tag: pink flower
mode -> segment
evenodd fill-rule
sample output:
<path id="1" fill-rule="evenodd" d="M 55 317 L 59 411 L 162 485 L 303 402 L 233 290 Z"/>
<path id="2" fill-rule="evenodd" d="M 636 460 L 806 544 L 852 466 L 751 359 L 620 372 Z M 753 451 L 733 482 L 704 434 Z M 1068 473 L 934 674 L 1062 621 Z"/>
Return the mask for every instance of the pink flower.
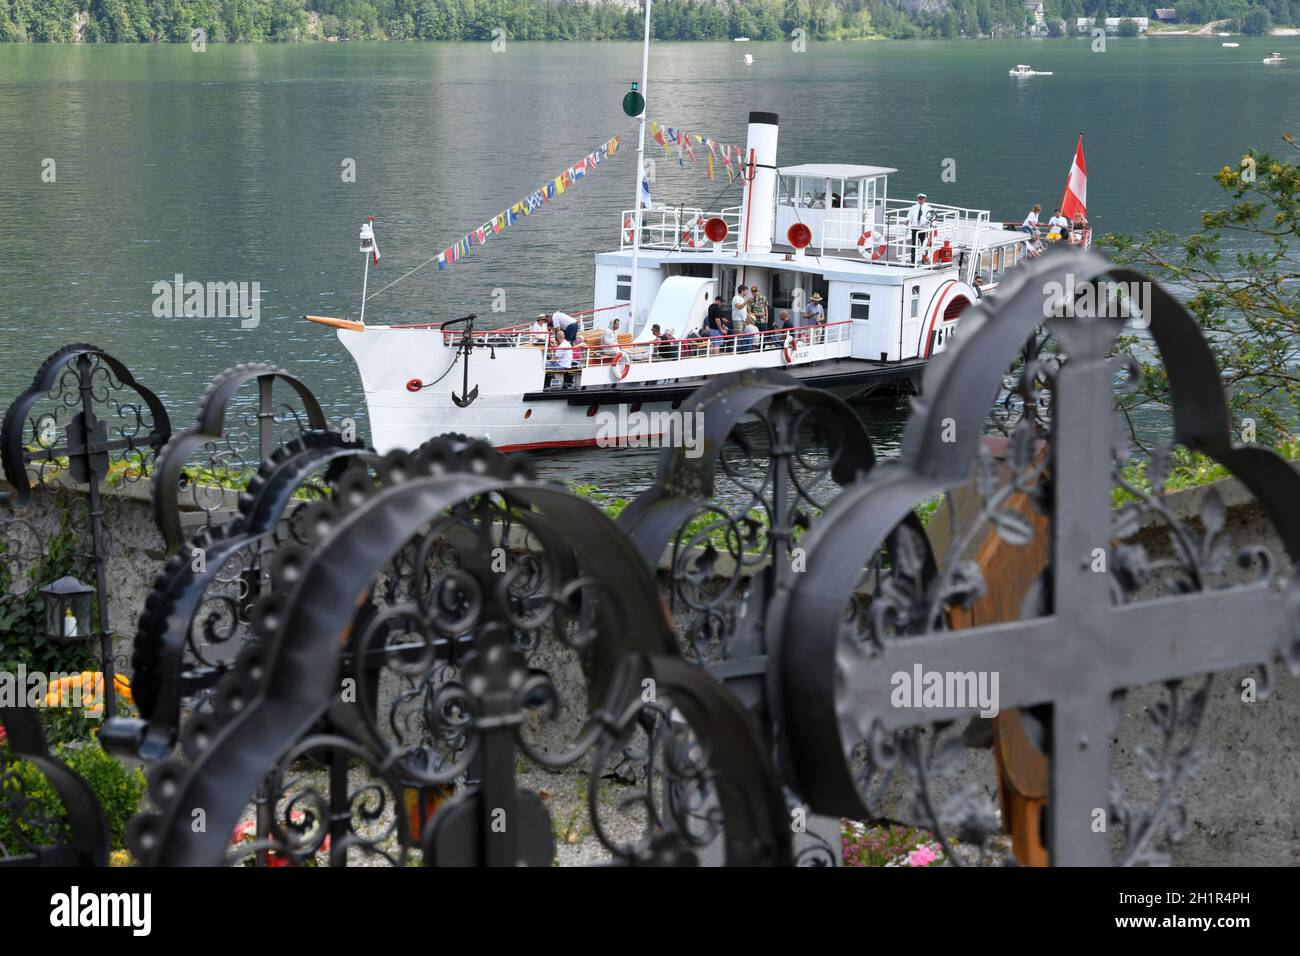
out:
<path id="1" fill-rule="evenodd" d="M 232 842 L 237 843 L 242 842 L 249 837 L 249 832 L 255 829 L 255 820 L 249 820 L 237 825 L 234 831 Z"/>
<path id="2" fill-rule="evenodd" d="M 929 845 L 922 845 L 908 855 L 904 865 L 915 867 L 926 867 L 930 865 L 938 859 L 937 855 Z"/>

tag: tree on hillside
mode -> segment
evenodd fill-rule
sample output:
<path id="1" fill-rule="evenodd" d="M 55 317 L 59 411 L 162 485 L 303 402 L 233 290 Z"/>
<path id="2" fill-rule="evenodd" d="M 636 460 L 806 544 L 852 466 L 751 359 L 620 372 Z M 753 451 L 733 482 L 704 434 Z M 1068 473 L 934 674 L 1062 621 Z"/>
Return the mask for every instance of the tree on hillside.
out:
<path id="1" fill-rule="evenodd" d="M 1242 33 L 1248 35 L 1267 35 L 1272 25 L 1271 17 L 1267 8 L 1255 7 L 1242 19 Z"/>
<path id="2" fill-rule="evenodd" d="M 1255 433 L 1262 442 L 1295 437 L 1300 431 L 1297 411 L 1300 407 L 1300 164 L 1251 150 L 1235 168 L 1226 166 L 1215 176 L 1231 203 L 1203 215 L 1200 229 L 1182 239 L 1165 232 L 1154 232 L 1140 238 L 1109 236 L 1103 241 L 1121 262 L 1133 262 L 1170 288 L 1192 290 L 1186 306 L 1204 330 L 1222 373 L 1236 430 L 1241 431 L 1246 420 L 1256 423 Z M 1145 362 L 1139 392 L 1123 400 L 1129 409 L 1145 401 L 1170 405 L 1168 376 L 1162 365 Z M 1300 147 L 1290 133 L 1282 137 L 1292 148 Z"/>

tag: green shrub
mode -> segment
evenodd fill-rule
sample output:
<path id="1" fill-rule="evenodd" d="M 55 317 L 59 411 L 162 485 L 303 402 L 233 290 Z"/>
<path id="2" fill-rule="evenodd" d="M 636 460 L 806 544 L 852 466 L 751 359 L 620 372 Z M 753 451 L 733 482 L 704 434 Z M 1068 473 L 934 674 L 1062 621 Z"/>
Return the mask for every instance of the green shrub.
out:
<path id="1" fill-rule="evenodd" d="M 91 741 L 80 747 L 57 745 L 53 752 L 85 780 L 97 797 L 107 822 L 111 849 L 122 849 L 127 822 L 138 813 L 146 787 L 144 775 L 139 769 L 128 769 L 101 749 L 97 742 Z M 12 853 L 21 853 L 26 844 L 18 837 L 19 830 L 32 842 L 39 845 L 57 844 L 65 838 L 66 820 L 62 803 L 47 779 L 34 765 L 15 756 L 4 744 L 0 744 L 6 774 L 0 782 L 0 806 L 20 793 L 38 802 L 43 809 L 43 823 L 38 812 L 21 821 L 15 820 L 12 814 L 0 814 L 0 842 Z"/>

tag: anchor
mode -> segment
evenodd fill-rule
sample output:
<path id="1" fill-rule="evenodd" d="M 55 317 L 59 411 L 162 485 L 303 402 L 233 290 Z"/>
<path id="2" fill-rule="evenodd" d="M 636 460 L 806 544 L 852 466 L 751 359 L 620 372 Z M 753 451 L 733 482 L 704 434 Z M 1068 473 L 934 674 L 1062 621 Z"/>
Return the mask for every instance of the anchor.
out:
<path id="1" fill-rule="evenodd" d="M 465 327 L 457 352 L 464 357 L 462 396 L 458 396 L 453 390 L 451 394 L 452 401 L 458 407 L 463 408 L 467 407 L 478 398 L 479 390 L 477 385 L 471 390 L 468 383 L 469 365 L 473 347 L 473 333 L 476 314 L 471 314 L 462 318 L 441 323 L 440 331 L 446 331 L 449 326 L 456 325 L 464 323 Z"/>

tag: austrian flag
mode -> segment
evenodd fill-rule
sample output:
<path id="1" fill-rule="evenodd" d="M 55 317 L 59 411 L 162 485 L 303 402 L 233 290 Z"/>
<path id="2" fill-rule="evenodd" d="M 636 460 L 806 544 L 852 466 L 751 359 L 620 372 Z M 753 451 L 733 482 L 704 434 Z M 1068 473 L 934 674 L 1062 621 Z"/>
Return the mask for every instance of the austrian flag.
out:
<path id="1" fill-rule="evenodd" d="M 1083 133 L 1080 133 L 1076 154 L 1071 167 L 1064 195 L 1061 204 L 1061 214 L 1066 218 L 1072 220 L 1076 214 L 1086 217 L 1086 169 L 1082 144 Z"/>

